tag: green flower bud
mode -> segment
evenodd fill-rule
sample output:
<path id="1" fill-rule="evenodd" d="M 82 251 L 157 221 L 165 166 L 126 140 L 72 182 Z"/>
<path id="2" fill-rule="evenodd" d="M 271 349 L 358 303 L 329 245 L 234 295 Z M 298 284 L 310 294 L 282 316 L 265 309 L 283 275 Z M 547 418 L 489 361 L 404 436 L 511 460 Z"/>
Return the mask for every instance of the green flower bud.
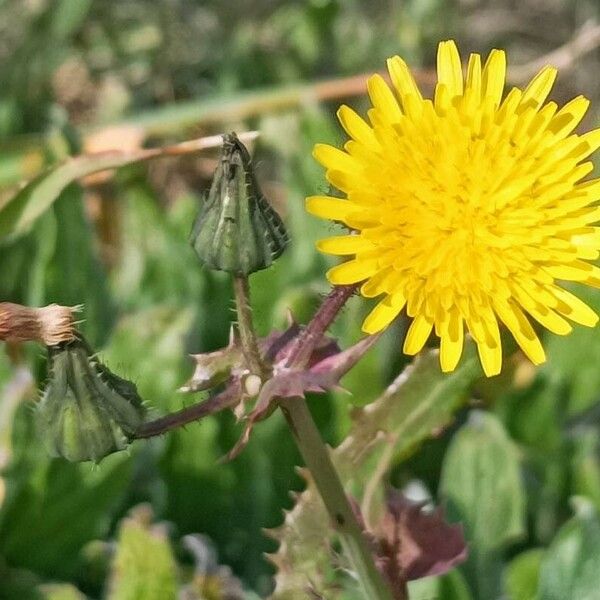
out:
<path id="1" fill-rule="evenodd" d="M 224 143 L 219 164 L 215 172 L 209 194 L 196 219 L 191 236 L 191 242 L 201 262 L 209 269 L 221 270 L 241 277 L 268 267 L 282 254 L 289 240 L 281 219 L 264 197 L 255 178 L 248 151 L 235 134 L 231 133 L 223 136 Z"/>
<path id="2" fill-rule="evenodd" d="M 126 448 L 129 441 L 143 421 L 145 410 L 134 384 L 112 373 L 100 363 L 82 338 L 77 338 L 70 342 L 48 347 L 48 380 L 36 413 L 37 425 L 51 455 L 63 457 L 72 462 L 92 460 L 96 462 L 109 454 Z"/>

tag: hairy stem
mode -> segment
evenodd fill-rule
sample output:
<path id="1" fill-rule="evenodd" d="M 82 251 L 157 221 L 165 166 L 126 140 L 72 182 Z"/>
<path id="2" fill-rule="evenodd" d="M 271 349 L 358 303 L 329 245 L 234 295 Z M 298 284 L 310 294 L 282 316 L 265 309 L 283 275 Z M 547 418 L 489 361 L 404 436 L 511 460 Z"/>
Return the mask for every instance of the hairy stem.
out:
<path id="1" fill-rule="evenodd" d="M 349 560 L 360 582 L 367 600 L 391 600 L 408 598 L 404 593 L 394 595 L 375 565 L 373 552 L 361 529 L 329 454 L 303 397 L 280 399 L 280 405 L 304 460 L 339 537 L 345 554 Z M 306 365 L 316 345 L 355 290 L 355 286 L 340 286 L 334 288 L 317 311 L 311 321 L 295 341 L 295 346 L 287 362 L 287 368 L 300 369 Z M 135 438 L 152 437 L 236 404 L 240 397 L 240 390 L 233 386 L 203 402 L 145 424 L 136 433 Z M 242 348 L 250 370 L 264 378 L 266 368 L 262 362 L 259 351 L 250 308 L 248 282 L 246 278 L 236 277 L 233 282 L 238 316 L 238 323 Z"/>
<path id="2" fill-rule="evenodd" d="M 187 407 L 154 420 L 143 423 L 134 434 L 134 439 L 140 439 L 153 437 L 164 434 L 170 431 L 181 427 L 227 408 L 232 408 L 240 401 L 241 391 L 237 386 L 231 385 L 219 393 L 211 396 L 207 399 Z"/>
<path id="3" fill-rule="evenodd" d="M 312 418 L 305 399 L 301 397 L 281 399 L 280 405 L 299 449 L 340 539 L 344 552 L 351 563 L 361 583 L 366 600 L 392 600 L 392 593 L 375 565 L 373 553 L 362 531 L 333 464 L 328 451 Z M 308 361 L 316 345 L 335 319 L 341 309 L 356 290 L 356 286 L 338 286 L 333 288 L 298 339 L 287 363 L 289 368 L 302 368 Z"/>
<path id="4" fill-rule="evenodd" d="M 321 339 L 323 335 L 337 316 L 341 309 L 356 290 L 356 285 L 345 285 L 343 286 L 335 286 L 325 299 L 315 314 L 313 318 L 303 331 L 296 341 L 295 345 L 289 356 L 288 365 L 291 368 L 299 368 L 305 366 L 309 359 L 316 345 Z"/>
<path id="5" fill-rule="evenodd" d="M 264 380 L 266 373 L 266 369 L 262 361 L 252 318 L 252 310 L 250 304 L 249 284 L 247 276 L 233 276 L 233 286 L 235 298 L 241 346 L 248 368 L 252 374 L 257 375 Z"/>
<path id="6" fill-rule="evenodd" d="M 282 399 L 280 405 L 306 465 L 309 470 L 333 524 L 339 536 L 344 553 L 350 561 L 363 588 L 365 598 L 369 600 L 392 600 L 392 595 L 380 572 L 376 568 L 373 557 L 373 552 L 361 530 L 326 447 L 321 437 L 303 397 Z"/>

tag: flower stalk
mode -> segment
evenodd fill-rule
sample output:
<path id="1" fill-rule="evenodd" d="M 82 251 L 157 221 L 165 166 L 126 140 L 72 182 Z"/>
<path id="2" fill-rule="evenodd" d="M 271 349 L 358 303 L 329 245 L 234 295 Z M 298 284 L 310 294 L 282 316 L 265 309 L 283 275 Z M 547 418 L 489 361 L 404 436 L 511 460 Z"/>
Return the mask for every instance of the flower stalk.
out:
<path id="1" fill-rule="evenodd" d="M 341 541 L 344 553 L 349 560 L 368 600 L 392 600 L 393 596 L 383 577 L 376 567 L 372 549 L 364 536 L 333 464 L 328 450 L 321 437 L 304 397 L 280 398 L 280 406 L 297 445 Z M 298 338 L 297 343 L 288 360 L 288 368 L 303 368 L 317 343 L 354 291 L 354 286 L 342 286 L 332 290 L 302 334 Z M 250 307 L 248 283 L 246 277 L 235 277 L 234 282 L 240 339 L 248 364 L 257 363 L 257 368 L 265 370 L 261 363 Z"/>
<path id="2" fill-rule="evenodd" d="M 249 294 L 249 284 L 247 276 L 237 275 L 233 277 L 233 285 L 238 323 L 238 329 L 240 337 L 240 342 L 242 349 L 248 368 L 253 375 L 259 376 L 262 380 L 266 374 L 266 369 L 261 359 L 257 338 L 253 322 Z"/>
<path id="3" fill-rule="evenodd" d="M 280 405 L 294 438 L 338 535 L 344 552 L 351 564 L 362 587 L 365 598 L 369 600 L 392 600 L 392 593 L 375 565 L 372 549 L 363 534 L 330 457 L 329 452 L 323 441 L 311 415 L 305 399 L 298 397 L 282 399 Z"/>

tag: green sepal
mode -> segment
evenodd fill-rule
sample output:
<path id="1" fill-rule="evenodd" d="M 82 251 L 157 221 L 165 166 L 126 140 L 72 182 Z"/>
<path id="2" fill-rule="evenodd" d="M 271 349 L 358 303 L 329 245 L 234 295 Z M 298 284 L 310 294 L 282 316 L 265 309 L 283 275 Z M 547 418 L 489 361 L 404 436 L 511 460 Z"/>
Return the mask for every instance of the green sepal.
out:
<path id="1" fill-rule="evenodd" d="M 145 409 L 134 384 L 110 372 L 108 368 L 99 362 L 83 339 L 77 338 L 70 342 L 48 347 L 48 380 L 36 411 L 37 426 L 51 456 L 61 456 L 72 462 L 97 461 L 114 452 L 125 449 L 144 419 Z"/>
<path id="2" fill-rule="evenodd" d="M 241 277 L 268 267 L 282 254 L 288 242 L 288 235 L 281 219 L 262 194 L 255 177 L 248 151 L 235 134 L 231 133 L 223 136 L 224 141 L 220 161 L 215 172 L 209 193 L 196 219 L 191 236 L 191 242 L 201 262 L 209 269 L 225 271 Z"/>

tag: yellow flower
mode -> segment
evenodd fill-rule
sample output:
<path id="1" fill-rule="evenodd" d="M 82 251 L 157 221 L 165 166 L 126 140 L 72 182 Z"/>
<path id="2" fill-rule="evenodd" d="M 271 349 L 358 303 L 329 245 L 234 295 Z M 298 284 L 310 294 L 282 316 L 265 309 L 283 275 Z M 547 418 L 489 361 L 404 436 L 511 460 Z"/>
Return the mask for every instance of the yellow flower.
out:
<path id="1" fill-rule="evenodd" d="M 560 336 L 572 331 L 568 320 L 591 327 L 598 322 L 594 311 L 558 283 L 572 280 L 600 288 L 600 268 L 589 263 L 600 255 L 600 228 L 591 226 L 600 220 L 600 179 L 582 181 L 594 168 L 586 158 L 600 146 L 600 129 L 581 135 L 571 134 L 588 108 L 589 101 L 580 95 L 559 109 L 555 102 L 545 102 L 556 77 L 556 69 L 545 66 L 524 90 L 514 88 L 503 98 L 506 62 L 504 51 L 492 50 L 483 66 L 479 54 L 470 55 L 464 79 L 455 42 L 447 41 L 439 44 L 437 62 L 438 78 L 433 101 L 423 98 L 405 62 L 397 56 L 387 60 L 393 91 L 378 74 L 368 80 L 368 91 L 373 107 L 368 112 L 368 123 L 347 106 L 339 108 L 338 118 L 350 138 L 342 150 L 321 143 L 315 146 L 314 155 L 327 169 L 327 180 L 347 197 L 314 196 L 307 199 L 307 211 L 319 217 L 344 223 L 352 232 L 319 241 L 318 248 L 324 253 L 354 257 L 327 272 L 332 284 L 362 284 L 360 291 L 366 297 L 384 296 L 364 321 L 363 330 L 371 334 L 385 329 L 404 308 L 412 320 L 404 344 L 404 352 L 413 355 L 421 350 L 434 328 L 440 339 L 440 360 L 443 371 L 453 371 L 461 357 L 465 327 L 475 340 L 485 373 L 490 376 L 501 372 L 502 355 L 499 321 L 503 323 L 532 362 L 538 364 L 545 360 L 544 350 L 529 317 Z"/>

